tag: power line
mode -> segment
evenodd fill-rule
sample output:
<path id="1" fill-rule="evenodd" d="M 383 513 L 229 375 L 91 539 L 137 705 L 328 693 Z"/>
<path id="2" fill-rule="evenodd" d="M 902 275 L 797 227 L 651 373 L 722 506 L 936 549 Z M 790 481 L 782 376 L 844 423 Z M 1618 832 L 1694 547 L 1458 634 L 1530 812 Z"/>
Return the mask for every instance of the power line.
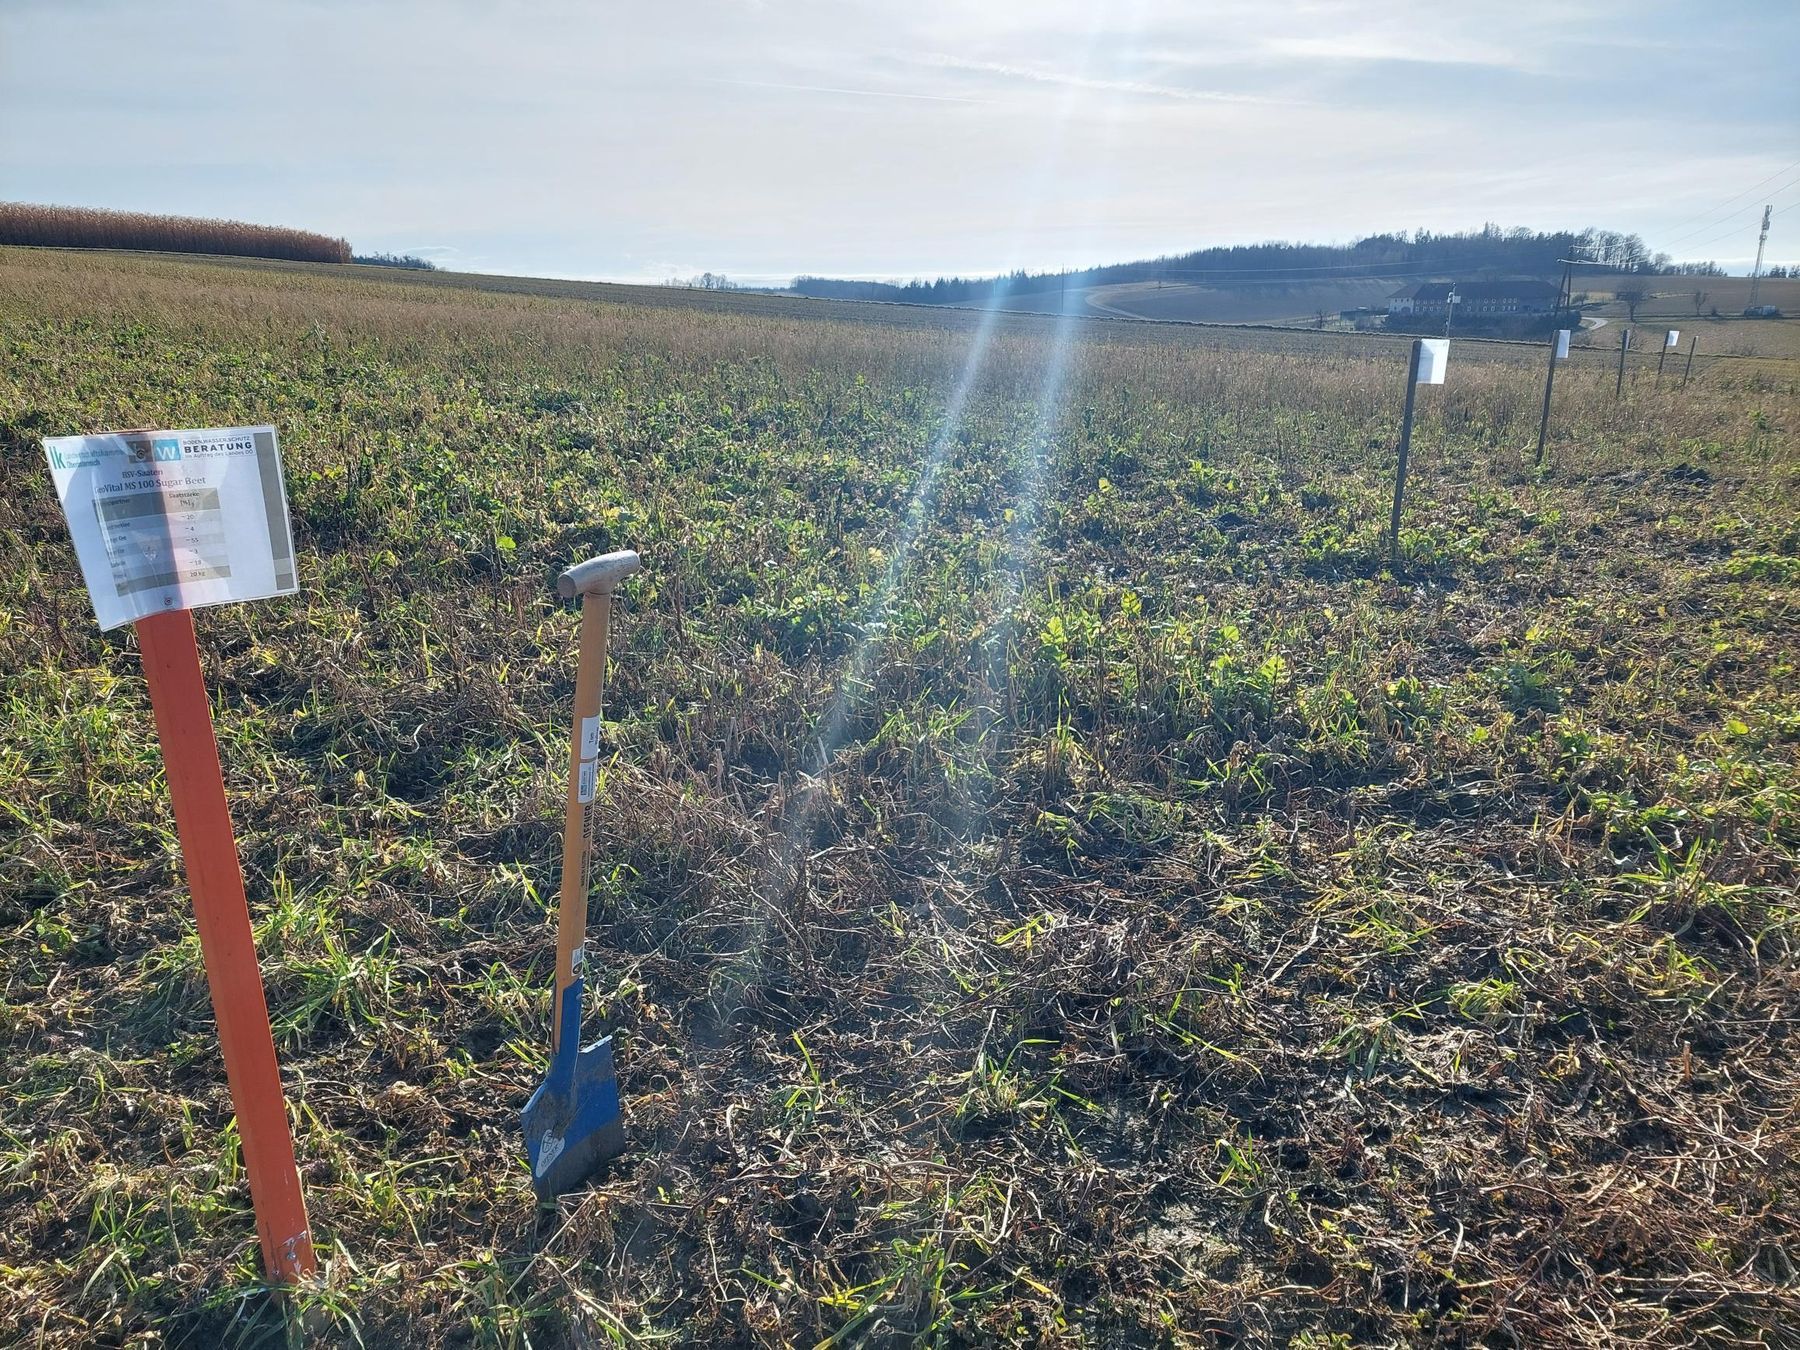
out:
<path id="1" fill-rule="evenodd" d="M 1119 268 L 1154 269 L 1153 275 L 1162 277 L 1185 276 L 1212 277 L 1251 276 L 1275 273 L 1291 274 L 1337 272 L 1347 272 L 1373 276 L 1386 269 L 1399 269 L 1403 272 L 1446 271 L 1461 268 L 1492 268 L 1502 266 L 1490 255 L 1465 254 L 1459 256 L 1412 259 L 1394 259 L 1382 262 L 1304 265 L 1274 264 L 1258 267 L 1208 267 L 1158 268 L 1153 260 L 1079 268 L 1061 269 L 1056 273 L 1027 274 L 1031 276 L 1086 276 Z M 1771 199 L 1800 185 L 1800 176 L 1767 194 Z M 1617 262 L 1577 259 L 1581 265 L 1618 268 Z M 1713 221 L 1675 240 L 1676 244 L 1721 222 Z M 1721 238 L 1739 228 L 1735 222 L 1722 233 L 1713 238 Z M 1766 179 L 1750 191 L 1754 193 L 1770 180 Z M 1800 166 L 1800 160 L 1780 172 Z"/>
<path id="2" fill-rule="evenodd" d="M 1681 245 L 1684 252 L 1692 254 L 1736 233 L 1745 228 L 1743 218 L 1745 213 L 1755 214 L 1761 207 L 1754 205 L 1748 205 L 1737 208 L 1732 219 L 1727 222 L 1714 222 L 1714 226 L 1723 225 L 1722 229 L 1697 242 Z M 1779 192 L 1768 194 L 1768 202 L 1773 203 L 1781 194 L 1800 185 L 1800 178 Z"/>
<path id="3" fill-rule="evenodd" d="M 1207 276 L 1252 275 L 1273 272 L 1293 273 L 1310 272 L 1347 271 L 1369 274 L 1381 269 L 1396 268 L 1419 270 L 1442 270 L 1459 266 L 1479 266 L 1485 263 L 1477 255 L 1469 255 L 1464 257 L 1448 258 L 1401 259 L 1380 262 L 1315 265 L 1274 265 L 1258 268 L 1206 268 L 1162 269 L 1162 275 L 1190 275 Z M 1484 265 L 1492 265 L 1492 260 L 1488 259 Z"/>
<path id="4" fill-rule="evenodd" d="M 1702 248 L 1718 240 L 1729 236 L 1744 228 L 1742 217 L 1745 212 L 1755 213 L 1760 207 L 1753 205 L 1744 205 L 1735 209 L 1733 219 L 1721 230 L 1689 248 Z M 1796 187 L 1800 187 L 1800 177 L 1766 195 L 1765 203 L 1775 203 L 1783 194 L 1793 191 Z M 1724 222 L 1713 222 L 1717 225 Z"/>
<path id="5" fill-rule="evenodd" d="M 1734 222 L 1721 232 L 1693 247 L 1697 249 L 1705 248 L 1712 244 L 1738 234 L 1744 227 L 1741 221 Z"/>
<path id="6" fill-rule="evenodd" d="M 1790 172 L 1796 168 L 1800 168 L 1800 159 L 1771 174 L 1745 191 L 1728 198 L 1717 206 L 1709 208 L 1697 214 L 1676 222 L 1669 228 L 1679 229 L 1693 221 L 1698 221 L 1715 215 L 1720 208 L 1733 205 L 1743 198 L 1755 196 L 1765 184 Z M 1705 224 L 1700 229 L 1709 228 Z"/>
<path id="7" fill-rule="evenodd" d="M 1529 270 L 1529 263 L 1519 262 L 1509 269 L 1490 254 L 1463 254 L 1458 256 L 1310 265 L 1276 263 L 1257 267 L 1164 267 L 1154 259 L 1025 273 L 1025 280 L 1051 282 L 1123 271 L 1135 273 L 1121 282 L 1182 277 L 1208 278 L 1257 277 L 1305 279 L 1305 274 L 1346 273 L 1384 280 L 1383 272 L 1395 270 L 1394 280 L 1404 280 L 1415 274 L 1466 269 Z M 960 282 L 966 286 L 989 287 L 1011 280 L 1011 273 L 994 276 L 938 278 L 931 282 L 887 283 L 905 287 L 929 288 L 938 282 Z M 1621 271 L 1621 262 L 1575 258 L 1577 264 Z M 1800 184 L 1798 177 L 1767 195 L 1774 198 Z M 1736 232 L 1740 226 L 1735 222 L 1714 239 Z M 1576 232 L 1563 232 L 1566 238 L 1580 238 Z"/>
<path id="8" fill-rule="evenodd" d="M 1470 254 L 1446 258 L 1398 259 L 1381 262 L 1305 265 L 1273 264 L 1265 267 L 1239 268 L 1221 267 L 1159 268 L 1156 274 L 1164 276 L 1184 275 L 1203 276 L 1253 275 L 1276 272 L 1287 273 L 1342 271 L 1371 274 L 1379 269 L 1448 270 L 1459 267 L 1497 267 L 1492 256 Z M 1079 268 L 1046 275 L 1080 276 L 1120 268 L 1157 268 L 1153 260 L 1139 263 L 1107 264 L 1089 268 Z"/>
<path id="9" fill-rule="evenodd" d="M 1724 230 L 1692 247 L 1702 248 L 1738 233 L 1742 229 L 1746 228 L 1741 217 L 1729 224 Z M 1800 185 L 1800 179 L 1797 179 L 1776 193 L 1769 194 L 1771 199 Z M 1739 208 L 1739 212 L 1748 210 L 1754 213 L 1757 207 Z"/>
<path id="10" fill-rule="evenodd" d="M 1671 241 L 1668 247 L 1677 246 L 1696 235 L 1714 228 L 1723 222 L 1725 216 L 1718 216 L 1678 237 Z M 1800 182 L 1800 177 L 1797 177 L 1768 193 L 1760 194 L 1766 196 L 1774 196 L 1786 191 Z M 1754 209 L 1747 203 L 1730 207 L 1725 214 L 1732 215 L 1747 209 Z"/>

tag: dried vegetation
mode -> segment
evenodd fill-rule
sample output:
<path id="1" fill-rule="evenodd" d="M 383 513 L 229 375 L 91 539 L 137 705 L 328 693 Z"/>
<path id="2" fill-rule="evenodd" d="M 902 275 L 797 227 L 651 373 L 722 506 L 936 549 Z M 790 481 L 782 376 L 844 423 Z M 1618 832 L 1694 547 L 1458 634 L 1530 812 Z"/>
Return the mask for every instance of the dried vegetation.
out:
<path id="1" fill-rule="evenodd" d="M 213 254 L 341 264 L 352 261 L 347 241 L 304 230 L 231 221 L 69 206 L 0 202 L 0 245 L 157 251 L 196 254 Z"/>

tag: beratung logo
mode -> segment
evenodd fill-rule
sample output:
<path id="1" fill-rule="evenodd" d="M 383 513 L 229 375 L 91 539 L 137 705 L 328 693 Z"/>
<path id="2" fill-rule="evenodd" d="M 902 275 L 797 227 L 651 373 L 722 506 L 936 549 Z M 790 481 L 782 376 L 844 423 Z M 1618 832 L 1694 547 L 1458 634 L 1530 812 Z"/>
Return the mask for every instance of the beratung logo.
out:
<path id="1" fill-rule="evenodd" d="M 176 437 L 124 437 L 127 458 L 133 462 L 138 463 L 179 461 L 182 457 L 181 441 Z"/>

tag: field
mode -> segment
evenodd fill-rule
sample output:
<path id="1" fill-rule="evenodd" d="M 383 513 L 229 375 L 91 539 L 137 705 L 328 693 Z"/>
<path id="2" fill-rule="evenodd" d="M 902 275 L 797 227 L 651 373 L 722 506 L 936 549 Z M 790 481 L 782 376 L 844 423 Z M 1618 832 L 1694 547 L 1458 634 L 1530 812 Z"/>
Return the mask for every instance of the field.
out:
<path id="1" fill-rule="evenodd" d="M 1112 342 L 1120 325 L 1133 326 L 1128 342 L 1213 345 L 1295 354 L 1306 351 L 1343 355 L 1404 351 L 1410 336 L 1336 329 L 1311 332 L 1312 312 L 1335 295 L 1348 303 L 1362 286 L 1392 289 L 1387 281 L 1334 283 L 1313 287 L 1271 286 L 1258 307 L 1239 299 L 1220 299 L 1226 288 L 1196 293 L 1214 298 L 1200 308 L 1176 302 L 1164 313 L 1142 296 L 1158 297 L 1154 284 L 1142 291 L 1135 310 L 1112 313 L 1086 303 L 1083 293 L 1042 292 L 1007 296 L 1005 310 L 814 299 L 782 293 L 725 291 L 445 271 L 395 273 L 389 269 L 220 256 L 206 260 L 213 272 L 251 272 L 261 285 L 302 286 L 305 278 L 328 278 L 335 284 L 352 275 L 382 282 L 390 296 L 429 295 L 474 291 L 490 295 L 585 300 L 637 308 L 696 311 L 722 316 L 874 325 L 884 329 L 918 327 L 941 333 L 984 329 L 991 335 L 1048 338 L 1061 321 L 1087 342 Z M 1784 378 L 1800 355 L 1800 325 L 1793 321 L 1709 320 L 1702 325 L 1689 320 L 1683 334 L 1702 336 L 1694 372 L 1702 375 L 1713 364 L 1757 360 L 1767 374 Z M 1464 339 L 1459 359 L 1520 360 L 1526 343 Z M 1577 337 L 1578 359 L 1602 363 L 1616 355 L 1616 334 L 1600 326 Z M 1662 319 L 1679 328 L 1681 291 L 1657 295 L 1640 309 L 1640 324 L 1649 330 Z M 130 255 L 135 267 L 166 278 L 188 278 L 188 263 L 176 255 Z M 71 263 L 62 249 L 15 249 L 6 252 L 21 263 L 105 267 L 104 259 L 88 253 L 89 264 Z M 1628 369 L 1653 374 L 1658 353 L 1645 332 L 1631 350 Z M 1624 320 L 1626 310 L 1598 288 L 1590 311 L 1610 324 Z M 1744 278 L 1703 279 L 1740 308 L 1749 283 Z M 1800 282 L 1764 282 L 1771 301 L 1787 304 Z M 1229 335 L 1192 332 L 1208 326 L 1233 328 Z M 1652 285 L 1686 286 L 1689 279 L 1663 278 Z M 1258 286 L 1245 285 L 1244 295 L 1260 293 Z"/>
<path id="2" fill-rule="evenodd" d="M 1587 330 L 1585 342 L 1603 349 L 1616 346 L 1619 323 L 1643 328 L 1634 340 L 1639 346 L 1660 341 L 1663 328 L 1680 329 L 1684 355 L 1689 338 L 1699 337 L 1699 352 L 1709 356 L 1800 359 L 1800 280 L 1763 280 L 1759 300 L 1779 306 L 1784 318 L 1749 320 L 1741 317 L 1749 296 L 1748 278 L 1649 277 L 1628 279 L 1603 275 L 1579 279 L 1592 301 L 1583 310 L 1587 316 L 1604 320 L 1604 326 Z M 1137 283 L 1007 296 L 1006 308 L 1056 315 L 1066 309 L 1076 315 L 1180 323 L 1312 326 L 1320 312 L 1334 325 L 1341 311 L 1359 307 L 1383 308 L 1390 293 L 1415 281 L 1389 278 L 1363 278 L 1329 282 L 1208 285 Z M 1618 287 L 1634 283 L 1649 292 L 1632 321 L 1628 307 L 1614 298 Z M 1698 316 L 1693 305 L 1696 291 L 1705 295 Z"/>
<path id="3" fill-rule="evenodd" d="M 1651 345 L 1661 341 L 1661 331 L 1673 327 L 1681 332 L 1681 350 L 1697 335 L 1701 351 L 1724 355 L 1800 359 L 1800 280 L 1782 278 L 1761 280 L 1758 303 L 1777 305 L 1784 317 L 1777 319 L 1745 319 L 1742 314 L 1749 301 L 1750 282 L 1747 277 L 1661 277 L 1633 278 L 1599 275 L 1580 278 L 1578 283 L 1596 303 L 1585 312 L 1614 324 L 1631 324 L 1641 330 L 1633 341 Z M 1647 292 L 1633 322 L 1628 306 L 1616 299 L 1617 289 L 1635 283 Z M 1587 340 L 1602 347 L 1617 346 L 1617 331 L 1590 330 Z M 1695 313 L 1695 294 L 1701 294 L 1700 314 Z"/>
<path id="4" fill-rule="evenodd" d="M 1311 325 L 1321 310 L 1334 323 L 1341 310 L 1366 306 L 1381 307 L 1389 295 L 1404 283 L 1397 279 L 1359 278 L 1350 280 L 1319 282 L 1245 282 L 1227 285 L 1144 282 L 1077 288 L 1072 311 L 1088 316 L 1100 315 L 1161 321 L 1217 323 L 1261 323 Z M 1007 296 L 1006 307 L 1056 313 L 1070 302 L 1059 291 Z"/>
<path id="5" fill-rule="evenodd" d="M 1543 349 L 1458 344 L 1447 386 L 1422 390 L 1400 562 L 1384 547 L 1403 359 L 1392 341 L 974 315 L 399 277 L 354 271 L 0 249 L 0 696 L 0 1324 L 23 1346 L 805 1344 L 1655 1347 L 1800 1345 L 1800 1052 L 1795 889 L 1800 882 L 1800 365 L 1726 360 L 1614 403 L 1610 361 L 1575 362 L 1560 378 L 1547 467 L 1533 470 Z M 44 467 L 40 436 L 116 427 L 269 423 L 282 431 L 303 594 L 197 615 L 325 1283 L 284 1304 L 266 1291 L 133 638 L 97 633 Z M 616 621 L 589 962 L 618 1050 L 632 1151 L 586 1193 L 540 1210 L 526 1181 L 517 1113 L 543 1070 L 574 621 L 547 584 L 567 561 L 624 545 L 646 559 Z"/>

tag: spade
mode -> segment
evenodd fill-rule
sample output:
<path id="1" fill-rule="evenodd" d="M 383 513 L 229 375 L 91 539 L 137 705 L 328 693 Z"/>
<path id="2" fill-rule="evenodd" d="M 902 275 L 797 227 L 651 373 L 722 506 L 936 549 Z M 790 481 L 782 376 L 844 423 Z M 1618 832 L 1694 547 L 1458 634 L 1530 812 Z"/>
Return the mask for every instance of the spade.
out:
<path id="1" fill-rule="evenodd" d="M 553 1006 L 552 1057 L 547 1075 L 524 1109 L 522 1123 L 534 1189 L 546 1203 L 581 1184 L 625 1149 L 625 1137 L 610 1036 L 581 1047 L 588 864 L 592 846 L 589 809 L 597 789 L 600 714 L 612 595 L 618 583 L 641 569 L 638 554 L 625 550 L 596 557 L 567 569 L 556 584 L 563 599 L 581 599 L 581 620 L 563 854 Z"/>

